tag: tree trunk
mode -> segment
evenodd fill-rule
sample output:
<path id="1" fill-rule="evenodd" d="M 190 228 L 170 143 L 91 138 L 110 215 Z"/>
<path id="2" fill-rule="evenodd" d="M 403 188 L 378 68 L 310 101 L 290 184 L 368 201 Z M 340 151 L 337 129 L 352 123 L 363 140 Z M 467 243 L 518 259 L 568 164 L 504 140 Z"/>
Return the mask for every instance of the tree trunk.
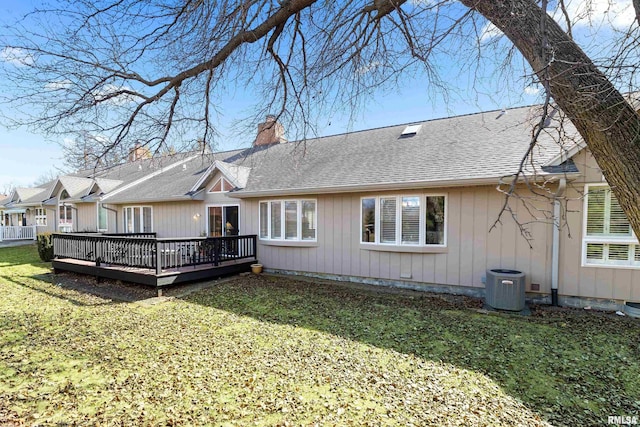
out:
<path id="1" fill-rule="evenodd" d="M 512 41 L 532 67 L 542 82 L 548 81 L 550 93 L 557 104 L 567 115 L 580 133 L 596 160 L 612 190 L 626 214 L 636 235 L 640 237 L 640 116 L 605 76 L 596 67 L 576 43 L 561 29 L 557 23 L 534 2 L 529 0 L 508 0 L 504 1 L 482 0 L 462 0 L 463 4 L 479 12 L 501 30 Z"/>

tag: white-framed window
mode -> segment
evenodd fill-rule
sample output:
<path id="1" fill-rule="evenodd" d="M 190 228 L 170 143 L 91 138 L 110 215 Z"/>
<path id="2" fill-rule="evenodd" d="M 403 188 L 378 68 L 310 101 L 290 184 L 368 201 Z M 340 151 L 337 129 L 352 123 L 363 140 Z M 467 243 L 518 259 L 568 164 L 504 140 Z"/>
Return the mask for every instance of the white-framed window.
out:
<path id="1" fill-rule="evenodd" d="M 627 218 L 614 195 L 607 185 L 599 184 L 587 184 L 585 188 L 582 253 L 582 266 L 598 266 L 632 268 L 640 268 L 640 246 Z"/>
<path id="2" fill-rule="evenodd" d="M 361 197 L 361 243 L 404 246 L 446 246 L 446 204 L 447 198 L 445 194 L 422 194 L 418 195 L 398 195 Z"/>
<path id="3" fill-rule="evenodd" d="M 149 233 L 153 231 L 153 222 L 152 207 L 148 206 L 128 206 L 123 208 L 124 222 L 124 233 Z"/>
<path id="4" fill-rule="evenodd" d="M 71 232 L 73 228 L 73 210 L 72 206 L 64 202 L 64 200 L 69 198 L 69 193 L 64 189 L 60 194 L 59 198 L 58 211 L 58 219 L 59 217 L 58 226 L 59 224 L 58 230 L 62 232 Z"/>
<path id="5" fill-rule="evenodd" d="M 107 209 L 103 207 L 101 203 L 97 203 L 97 229 L 99 232 L 103 232 L 108 231 L 108 211 Z"/>
<path id="6" fill-rule="evenodd" d="M 43 208 L 35 208 L 35 225 L 38 226 L 45 226 L 47 225 L 47 221 L 46 210 Z"/>
<path id="7" fill-rule="evenodd" d="M 207 236 L 211 237 L 228 236 L 235 236 L 239 235 L 239 205 L 235 204 L 233 205 L 208 205 L 206 210 L 208 219 L 207 224 Z"/>
<path id="8" fill-rule="evenodd" d="M 263 201 L 259 202 L 259 235 L 262 240 L 312 241 L 317 241 L 317 201 L 310 199 L 296 199 L 292 200 L 279 200 Z"/>
<path id="9" fill-rule="evenodd" d="M 220 177 L 216 182 L 210 189 L 209 191 L 210 193 L 227 192 L 233 189 L 234 187 L 228 180 L 223 177 Z"/>

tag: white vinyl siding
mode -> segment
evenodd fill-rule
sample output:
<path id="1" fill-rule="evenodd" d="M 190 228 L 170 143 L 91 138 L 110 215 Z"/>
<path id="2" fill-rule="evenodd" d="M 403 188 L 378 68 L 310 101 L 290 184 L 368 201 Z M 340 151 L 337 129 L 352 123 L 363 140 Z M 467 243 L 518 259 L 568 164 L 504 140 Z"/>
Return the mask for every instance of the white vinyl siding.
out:
<path id="1" fill-rule="evenodd" d="M 153 231 L 152 214 L 152 208 L 149 206 L 128 206 L 123 209 L 124 215 L 124 219 L 125 233 L 149 233 Z"/>
<path id="2" fill-rule="evenodd" d="M 638 254 L 638 242 L 624 213 L 618 202 L 608 186 L 598 185 L 587 185 L 585 189 L 585 218 L 583 242 L 583 265 L 615 267 L 640 267 L 640 258 Z"/>
<path id="3" fill-rule="evenodd" d="M 445 210 L 446 200 L 446 195 L 413 195 L 409 196 L 396 196 L 366 197 L 361 199 L 361 243 L 369 243 L 404 246 L 446 246 L 446 214 Z"/>
<path id="4" fill-rule="evenodd" d="M 259 235 L 261 240 L 315 241 L 317 237 L 316 233 L 317 223 L 317 204 L 315 200 L 308 200 L 285 200 L 263 201 L 259 202 Z"/>

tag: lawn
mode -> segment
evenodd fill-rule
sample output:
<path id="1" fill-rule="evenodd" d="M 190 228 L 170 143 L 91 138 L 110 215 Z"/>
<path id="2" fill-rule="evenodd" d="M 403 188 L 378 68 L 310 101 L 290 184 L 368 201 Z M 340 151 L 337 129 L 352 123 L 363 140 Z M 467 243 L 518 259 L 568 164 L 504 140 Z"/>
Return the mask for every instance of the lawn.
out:
<path id="1" fill-rule="evenodd" d="M 368 288 L 263 275 L 232 278 L 190 295 L 153 304 L 114 301 L 59 285 L 61 278 L 50 275 L 48 265 L 39 262 L 34 246 L 0 249 L 0 425 L 219 425 L 226 426 L 373 425 L 606 425 L 609 415 L 640 416 L 640 321 L 602 313 L 534 308 L 530 317 L 478 313 L 472 300 L 415 293 L 378 292 Z"/>

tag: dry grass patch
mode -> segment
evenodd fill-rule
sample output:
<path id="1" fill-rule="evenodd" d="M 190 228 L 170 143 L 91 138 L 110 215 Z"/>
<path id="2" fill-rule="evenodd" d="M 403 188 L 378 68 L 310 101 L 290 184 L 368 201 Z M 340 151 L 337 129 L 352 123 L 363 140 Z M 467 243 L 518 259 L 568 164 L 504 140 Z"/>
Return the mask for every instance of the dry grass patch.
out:
<path id="1" fill-rule="evenodd" d="M 241 277 L 193 294 L 152 305 L 117 302 L 43 281 L 46 265 L 38 263 L 33 247 L 0 249 L 0 281 L 3 297 L 0 301 L 0 423 L 110 425 L 525 425 L 606 423 L 606 415 L 640 413 L 638 349 L 638 323 L 608 316 L 580 316 L 571 312 L 544 312 L 530 318 L 480 315 L 466 307 L 475 303 L 470 300 L 446 300 L 428 295 L 387 294 L 337 285 L 263 276 Z"/>

